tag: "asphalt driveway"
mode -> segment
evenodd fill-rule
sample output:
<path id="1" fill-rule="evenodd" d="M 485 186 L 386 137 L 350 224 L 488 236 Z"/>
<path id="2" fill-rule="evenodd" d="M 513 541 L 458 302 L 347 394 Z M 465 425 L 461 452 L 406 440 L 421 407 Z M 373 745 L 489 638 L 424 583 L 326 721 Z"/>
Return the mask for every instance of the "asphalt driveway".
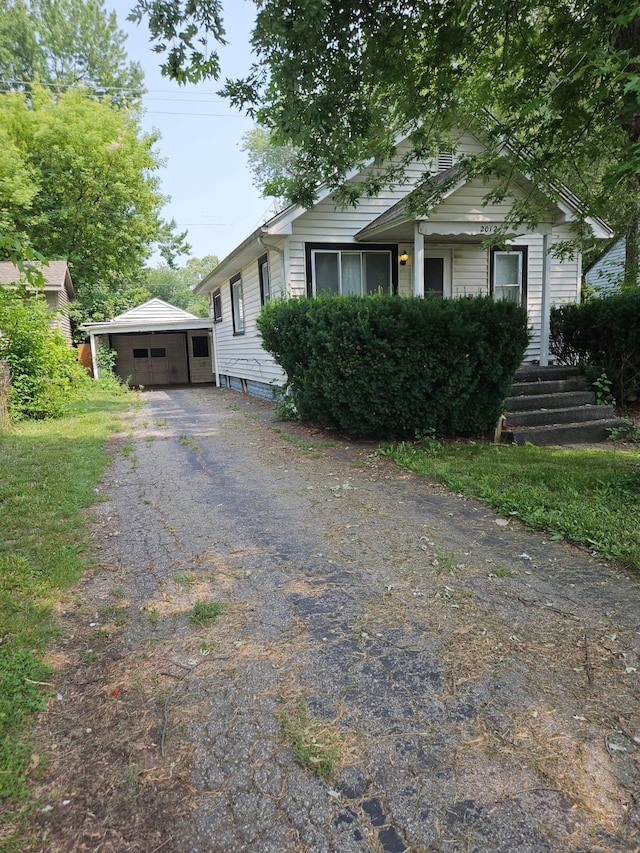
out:
<path id="1" fill-rule="evenodd" d="M 59 644 L 60 700 L 43 721 L 38 736 L 43 751 L 54 749 L 42 778 L 35 850 L 295 853 L 399 853 L 406 850 L 541 853 L 545 851 L 627 851 L 639 849 L 640 729 L 639 689 L 640 593 L 637 580 L 577 549 L 523 530 L 515 520 L 500 518 L 487 508 L 397 469 L 368 446 L 276 422 L 273 407 L 217 388 L 146 391 L 116 444 L 114 463 L 100 490 L 97 565 L 64 615 L 66 630 Z M 224 606 L 217 618 L 197 617 L 204 603 Z"/>

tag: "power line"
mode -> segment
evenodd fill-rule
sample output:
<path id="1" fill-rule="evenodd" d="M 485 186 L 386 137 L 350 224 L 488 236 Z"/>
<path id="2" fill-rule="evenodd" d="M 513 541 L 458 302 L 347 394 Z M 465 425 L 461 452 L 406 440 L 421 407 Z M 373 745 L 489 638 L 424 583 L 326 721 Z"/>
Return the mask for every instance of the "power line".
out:
<path id="1" fill-rule="evenodd" d="M 176 90 L 160 90 L 152 89 L 127 87 L 107 86 L 97 86 L 101 91 L 133 93 L 136 97 L 143 97 L 146 93 L 161 94 L 169 94 L 174 95 L 182 93 L 186 95 L 210 96 L 219 98 L 219 92 L 189 92 L 180 89 Z M 59 83 L 31 80 L 17 80 L 12 82 L 12 85 L 29 86 L 34 84 L 57 89 L 65 89 L 69 88 L 71 84 L 67 83 Z M 9 87 L 9 81 L 0 80 L 0 84 L 4 84 Z M 3 91 L 12 91 L 10 87 Z M 224 99 L 217 102 L 225 103 Z"/>
<path id="2" fill-rule="evenodd" d="M 221 114 L 198 112 L 175 112 L 167 111 L 145 110 L 145 115 L 165 115 L 188 116 L 201 117 L 208 118 L 212 117 L 233 118 L 237 118 L 244 119 L 248 117 L 240 114 Z"/>

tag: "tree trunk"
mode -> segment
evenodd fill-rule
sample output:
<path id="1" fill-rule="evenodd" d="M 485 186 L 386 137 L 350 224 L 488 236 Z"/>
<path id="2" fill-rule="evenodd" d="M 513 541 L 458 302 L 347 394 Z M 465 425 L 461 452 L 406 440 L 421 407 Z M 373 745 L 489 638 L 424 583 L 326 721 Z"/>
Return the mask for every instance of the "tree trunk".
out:
<path id="1" fill-rule="evenodd" d="M 624 282 L 624 288 L 635 287 L 639 286 L 639 259 L 638 246 L 640 219 L 640 215 L 637 210 L 629 219 L 626 235 Z"/>
<path id="2" fill-rule="evenodd" d="M 630 182 L 634 200 L 633 210 L 629 215 L 626 236 L 624 287 L 637 287 L 639 270 L 638 255 L 638 236 L 640 221 L 640 209 L 637 202 L 640 183 L 636 173 Z M 640 19 L 635 13 L 617 33 L 616 44 L 617 49 L 628 56 L 627 74 L 640 73 Z M 621 124 L 631 145 L 631 150 L 635 150 L 640 138 L 640 99 L 637 92 L 633 87 L 629 87 L 622 96 Z"/>

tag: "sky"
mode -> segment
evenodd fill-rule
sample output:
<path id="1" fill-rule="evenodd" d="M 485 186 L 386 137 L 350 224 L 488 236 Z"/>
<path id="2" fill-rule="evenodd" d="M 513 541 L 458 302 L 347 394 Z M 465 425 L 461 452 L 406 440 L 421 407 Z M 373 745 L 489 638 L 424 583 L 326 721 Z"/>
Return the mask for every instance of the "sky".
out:
<path id="1" fill-rule="evenodd" d="M 161 55 L 152 52 L 145 21 L 138 25 L 125 20 L 135 0 L 105 0 L 105 10 L 116 12 L 119 26 L 127 35 L 126 49 L 130 60 L 139 62 L 144 72 L 147 92 L 143 100 L 145 112 L 142 122 L 143 130 L 157 129 L 162 135 L 155 149 L 167 164 L 159 173 L 162 193 L 171 197 L 163 211 L 163 218 L 176 221 L 179 231 L 187 230 L 192 256 L 217 255 L 220 260 L 273 213 L 272 202 L 253 186 L 246 155 L 241 149 L 243 133 L 253 128 L 253 122 L 233 108 L 216 94 L 219 84 L 212 80 L 195 85 L 189 84 L 180 86 L 160 74 Z M 249 41 L 256 10 L 253 0 L 229 0 L 225 3 L 224 21 L 228 46 L 217 47 L 221 60 L 221 78 L 243 76 L 253 60 Z M 153 267 L 162 261 L 155 256 L 149 262 Z M 184 256 L 177 261 L 180 266 L 187 260 Z"/>

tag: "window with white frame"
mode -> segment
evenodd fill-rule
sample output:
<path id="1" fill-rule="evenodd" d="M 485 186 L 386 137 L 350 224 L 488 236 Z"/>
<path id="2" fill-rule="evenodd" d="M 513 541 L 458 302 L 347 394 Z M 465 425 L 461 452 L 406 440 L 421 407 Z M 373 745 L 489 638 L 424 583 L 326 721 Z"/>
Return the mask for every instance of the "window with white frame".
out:
<path id="1" fill-rule="evenodd" d="M 258 267 L 260 287 L 261 305 L 265 305 L 267 301 L 271 298 L 271 288 L 269 262 L 268 257 L 268 253 L 264 253 L 258 260 Z"/>
<path id="2" fill-rule="evenodd" d="M 495 299 L 510 301 L 520 305 L 526 305 L 527 273 L 527 261 L 528 255 L 526 246 L 514 246 L 507 250 L 495 249 L 491 250 L 490 265 L 490 277 L 491 293 Z"/>
<path id="3" fill-rule="evenodd" d="M 395 275 L 394 253 L 397 258 L 397 247 L 384 246 L 360 249 L 351 245 L 345 246 L 307 246 L 307 262 L 308 288 L 310 295 L 373 295 L 378 293 L 389 294 L 395 290 L 397 283 L 397 271 Z"/>
<path id="4" fill-rule="evenodd" d="M 234 335 L 239 335 L 244 334 L 245 328 L 245 321 L 242 278 L 240 273 L 239 273 L 230 280 L 231 300 L 232 308 L 233 330 Z"/>

